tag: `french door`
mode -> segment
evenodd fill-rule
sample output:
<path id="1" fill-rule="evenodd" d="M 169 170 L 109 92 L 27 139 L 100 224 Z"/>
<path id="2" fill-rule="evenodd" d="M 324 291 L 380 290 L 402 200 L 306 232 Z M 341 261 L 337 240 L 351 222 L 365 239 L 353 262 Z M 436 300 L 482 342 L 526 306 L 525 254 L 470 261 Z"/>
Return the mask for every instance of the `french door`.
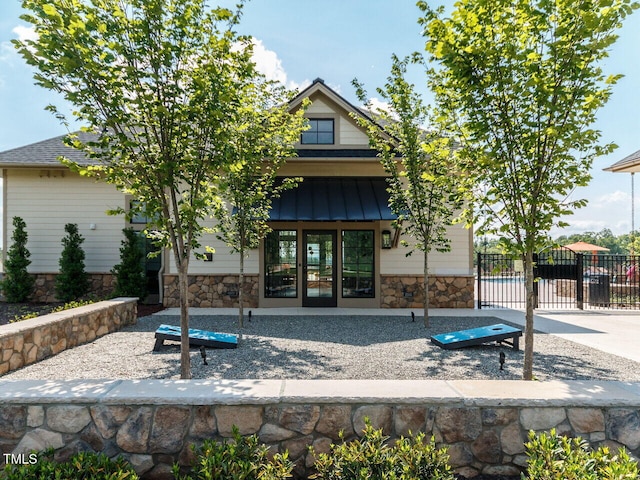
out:
<path id="1" fill-rule="evenodd" d="M 333 307 L 337 306 L 337 286 L 336 282 L 337 250 L 337 236 L 336 231 L 316 230 L 312 231 L 303 231 L 303 272 L 304 276 L 302 288 L 303 306 L 314 306 Z"/>

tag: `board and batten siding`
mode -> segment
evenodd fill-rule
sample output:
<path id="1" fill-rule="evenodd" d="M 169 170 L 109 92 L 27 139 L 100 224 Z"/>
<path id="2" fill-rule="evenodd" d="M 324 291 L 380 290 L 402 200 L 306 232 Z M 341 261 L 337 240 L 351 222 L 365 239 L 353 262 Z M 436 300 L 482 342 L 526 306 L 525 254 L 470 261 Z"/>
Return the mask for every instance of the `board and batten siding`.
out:
<path id="1" fill-rule="evenodd" d="M 11 244 L 11 238 L 13 227 L 13 217 L 18 216 L 25 220 L 28 237 L 27 246 L 31 253 L 29 271 L 33 273 L 55 273 L 59 271 L 59 261 L 62 250 L 62 239 L 66 234 L 64 228 L 66 223 L 75 223 L 84 239 L 82 246 L 85 253 L 85 270 L 89 273 L 107 273 L 120 261 L 119 251 L 123 237 L 122 231 L 125 226 L 124 216 L 112 216 L 105 213 L 109 208 L 124 207 L 125 196 L 111 185 L 80 176 L 67 170 L 11 169 L 5 171 L 5 212 L 7 229 L 6 235 L 7 249 Z M 91 224 L 95 224 L 95 231 L 90 228 Z"/>

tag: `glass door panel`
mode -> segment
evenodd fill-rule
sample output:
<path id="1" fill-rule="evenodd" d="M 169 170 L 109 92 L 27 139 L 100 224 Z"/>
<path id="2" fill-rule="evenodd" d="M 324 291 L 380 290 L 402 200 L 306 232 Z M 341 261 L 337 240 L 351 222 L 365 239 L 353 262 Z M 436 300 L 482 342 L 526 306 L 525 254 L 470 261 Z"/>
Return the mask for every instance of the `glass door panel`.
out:
<path id="1" fill-rule="evenodd" d="M 335 265 L 336 255 L 336 231 L 304 231 L 304 265 L 305 279 L 303 295 L 303 306 L 337 306 Z"/>

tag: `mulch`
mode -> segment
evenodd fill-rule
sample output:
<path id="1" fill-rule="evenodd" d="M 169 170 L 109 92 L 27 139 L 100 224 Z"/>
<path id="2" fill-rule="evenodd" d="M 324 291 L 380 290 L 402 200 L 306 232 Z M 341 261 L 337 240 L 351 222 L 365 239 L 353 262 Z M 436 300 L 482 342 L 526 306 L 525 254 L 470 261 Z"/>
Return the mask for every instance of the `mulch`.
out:
<path id="1" fill-rule="evenodd" d="M 12 303 L 0 302 L 0 325 L 6 324 L 18 317 L 20 317 L 34 313 L 41 315 L 47 314 L 63 303 L 35 303 L 31 302 L 23 303 Z M 144 305 L 146 304 L 138 304 L 138 318 L 150 315 L 164 309 L 164 307 L 160 304 Z"/>

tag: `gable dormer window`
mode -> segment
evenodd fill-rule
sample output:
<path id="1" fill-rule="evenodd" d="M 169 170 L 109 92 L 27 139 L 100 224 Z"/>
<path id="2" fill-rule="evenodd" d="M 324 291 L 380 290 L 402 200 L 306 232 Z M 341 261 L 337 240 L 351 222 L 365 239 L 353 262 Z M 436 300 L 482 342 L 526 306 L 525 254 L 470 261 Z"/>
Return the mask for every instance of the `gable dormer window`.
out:
<path id="1" fill-rule="evenodd" d="M 334 144 L 334 119 L 309 119 L 310 128 L 301 134 L 301 144 Z"/>

